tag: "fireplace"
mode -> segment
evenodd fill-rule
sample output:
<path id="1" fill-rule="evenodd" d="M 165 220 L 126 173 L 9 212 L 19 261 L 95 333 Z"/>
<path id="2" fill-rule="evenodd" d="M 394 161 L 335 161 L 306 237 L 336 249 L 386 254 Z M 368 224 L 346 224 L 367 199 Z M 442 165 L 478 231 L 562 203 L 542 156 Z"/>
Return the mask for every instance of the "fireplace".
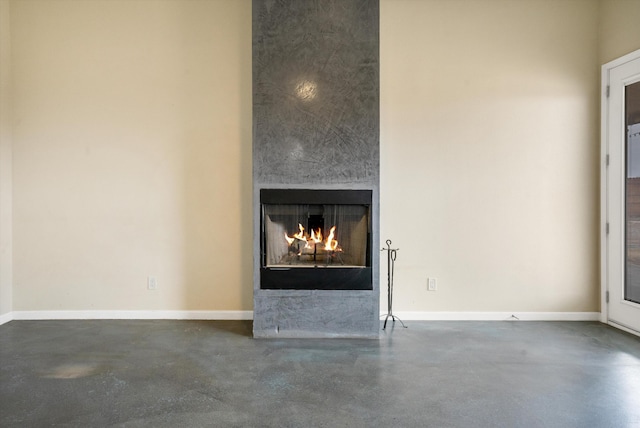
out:
<path id="1" fill-rule="evenodd" d="M 252 24 L 253 152 L 253 333 L 255 338 L 320 338 L 351 337 L 375 339 L 379 337 L 379 254 L 380 231 L 379 222 L 379 0 L 325 0 L 321 2 L 294 0 L 253 0 Z"/>
<path id="2" fill-rule="evenodd" d="M 261 223 L 261 250 L 260 289 L 327 290 L 372 290 L 371 244 L 371 214 L 372 192 L 368 190 L 316 190 L 294 189 L 262 189 L 260 193 L 262 218 Z"/>

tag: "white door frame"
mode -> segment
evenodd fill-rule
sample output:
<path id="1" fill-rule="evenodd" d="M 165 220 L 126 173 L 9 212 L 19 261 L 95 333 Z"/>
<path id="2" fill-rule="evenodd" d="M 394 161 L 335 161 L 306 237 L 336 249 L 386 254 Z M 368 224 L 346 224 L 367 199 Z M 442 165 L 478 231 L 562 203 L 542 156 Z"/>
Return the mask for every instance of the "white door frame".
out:
<path id="1" fill-rule="evenodd" d="M 640 58 L 640 49 L 610 62 L 602 66 L 601 81 L 601 148 L 600 171 L 601 182 L 600 197 L 600 247 L 601 287 L 601 322 L 612 325 L 616 327 L 636 335 L 640 335 L 639 332 L 629 329 L 609 321 L 608 298 L 608 292 L 609 288 L 608 279 L 609 260 L 608 243 L 608 229 L 609 209 L 607 201 L 608 192 L 609 132 L 611 124 L 609 122 L 609 100 L 608 95 L 611 70 L 626 63 Z M 613 124 L 614 127 L 620 124 Z"/>

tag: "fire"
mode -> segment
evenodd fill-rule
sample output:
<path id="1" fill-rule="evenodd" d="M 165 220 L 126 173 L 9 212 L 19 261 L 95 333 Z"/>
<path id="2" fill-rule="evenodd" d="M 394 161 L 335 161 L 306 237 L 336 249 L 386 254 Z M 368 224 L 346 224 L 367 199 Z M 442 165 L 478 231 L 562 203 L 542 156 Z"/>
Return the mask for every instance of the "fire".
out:
<path id="1" fill-rule="evenodd" d="M 299 226 L 299 232 L 296 234 L 294 234 L 294 238 L 305 241 L 306 242 L 307 240 L 304 233 L 304 228 L 300 223 Z"/>
<path id="2" fill-rule="evenodd" d="M 322 241 L 322 233 L 320 229 L 318 229 L 316 233 L 312 230 L 310 239 L 316 243 L 321 243 Z"/>
<path id="3" fill-rule="evenodd" d="M 301 245 L 304 241 L 304 249 L 310 249 L 316 246 L 316 244 L 323 244 L 322 249 L 333 252 L 337 251 L 341 251 L 338 242 L 335 238 L 336 226 L 331 227 L 329 235 L 326 240 L 323 241 L 323 237 L 321 229 L 311 230 L 311 235 L 305 234 L 305 229 L 300 223 L 298 226 L 299 231 L 291 236 L 289 236 L 285 231 L 284 236 L 289 246 L 295 245 L 294 244 L 297 239 Z"/>
<path id="4" fill-rule="evenodd" d="M 338 247 L 338 241 L 334 239 L 334 234 L 336 227 L 337 226 L 333 226 L 330 230 L 329 236 L 327 238 L 324 249 L 327 251 L 336 251 Z"/>
<path id="5" fill-rule="evenodd" d="M 287 241 L 289 245 L 293 244 L 293 243 L 295 240 L 295 238 L 289 237 L 286 232 L 284 234 L 285 238 Z"/>

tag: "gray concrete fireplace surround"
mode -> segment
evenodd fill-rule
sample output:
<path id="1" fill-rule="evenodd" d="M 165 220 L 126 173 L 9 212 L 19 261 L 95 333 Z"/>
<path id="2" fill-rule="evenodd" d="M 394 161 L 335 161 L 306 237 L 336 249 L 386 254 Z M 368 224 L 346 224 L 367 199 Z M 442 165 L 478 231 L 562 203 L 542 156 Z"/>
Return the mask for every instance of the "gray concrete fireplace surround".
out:
<path id="1" fill-rule="evenodd" d="M 253 134 L 254 338 L 379 337 L 379 265 L 380 249 L 379 222 L 379 0 L 253 0 Z M 327 249 L 326 260 L 340 260 L 332 265 L 325 261 L 310 267 L 291 266 L 284 262 L 276 267 L 269 267 L 266 254 L 266 236 L 274 230 L 296 233 L 265 214 L 265 200 L 288 203 L 333 213 L 343 197 L 362 214 L 362 220 L 337 229 L 338 238 L 348 246 L 343 230 L 358 230 L 363 242 L 350 246 L 364 255 L 358 257 L 357 266 L 349 269 L 342 259 L 332 259 Z M 358 289 L 354 289 L 351 277 L 358 277 Z M 284 236 L 277 244 L 287 250 Z M 301 288 L 294 285 L 301 274 Z M 260 280 L 269 277 L 268 287 Z M 285 202 L 290 193 L 293 199 Z M 331 199 L 339 195 L 337 203 Z"/>

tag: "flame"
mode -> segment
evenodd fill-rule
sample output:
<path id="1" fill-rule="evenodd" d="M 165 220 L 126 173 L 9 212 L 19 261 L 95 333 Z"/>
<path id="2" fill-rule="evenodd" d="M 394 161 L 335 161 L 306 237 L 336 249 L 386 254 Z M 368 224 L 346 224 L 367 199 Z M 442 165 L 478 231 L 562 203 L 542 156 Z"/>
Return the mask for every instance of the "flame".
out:
<path id="1" fill-rule="evenodd" d="M 287 233 L 286 232 L 284 233 L 286 241 L 287 241 L 289 245 L 292 245 L 296 239 L 305 242 L 305 247 L 303 248 L 311 248 L 304 233 L 304 228 L 300 223 L 299 226 L 299 232 L 293 235 L 293 237 L 289 237 Z"/>
<path id="2" fill-rule="evenodd" d="M 336 227 L 337 226 L 333 226 L 330 230 L 329 236 L 327 238 L 324 249 L 327 251 L 335 251 L 338 247 L 338 241 L 334 239 L 334 234 Z"/>
<path id="3" fill-rule="evenodd" d="M 312 230 L 310 239 L 316 243 L 321 243 L 322 241 L 322 233 L 320 229 L 318 228 L 317 232 L 315 232 Z"/>
<path id="4" fill-rule="evenodd" d="M 285 238 L 287 241 L 290 246 L 295 240 L 295 238 L 292 238 L 288 236 L 286 232 L 284 234 Z"/>
<path id="5" fill-rule="evenodd" d="M 307 240 L 304 234 L 304 228 L 300 223 L 299 226 L 299 232 L 296 234 L 294 234 L 294 238 L 296 238 L 303 241 L 307 241 Z"/>
<path id="6" fill-rule="evenodd" d="M 335 238 L 335 234 L 336 226 L 333 226 L 330 230 L 329 237 L 323 242 L 322 230 L 319 228 L 316 230 L 311 230 L 311 235 L 306 235 L 304 227 L 300 224 L 298 224 L 299 231 L 291 237 L 285 231 L 284 236 L 289 245 L 293 245 L 296 239 L 305 243 L 304 248 L 309 249 L 318 244 L 323 244 L 322 248 L 326 251 L 341 251 L 338 242 Z M 301 255 L 300 251 L 299 255 Z"/>

